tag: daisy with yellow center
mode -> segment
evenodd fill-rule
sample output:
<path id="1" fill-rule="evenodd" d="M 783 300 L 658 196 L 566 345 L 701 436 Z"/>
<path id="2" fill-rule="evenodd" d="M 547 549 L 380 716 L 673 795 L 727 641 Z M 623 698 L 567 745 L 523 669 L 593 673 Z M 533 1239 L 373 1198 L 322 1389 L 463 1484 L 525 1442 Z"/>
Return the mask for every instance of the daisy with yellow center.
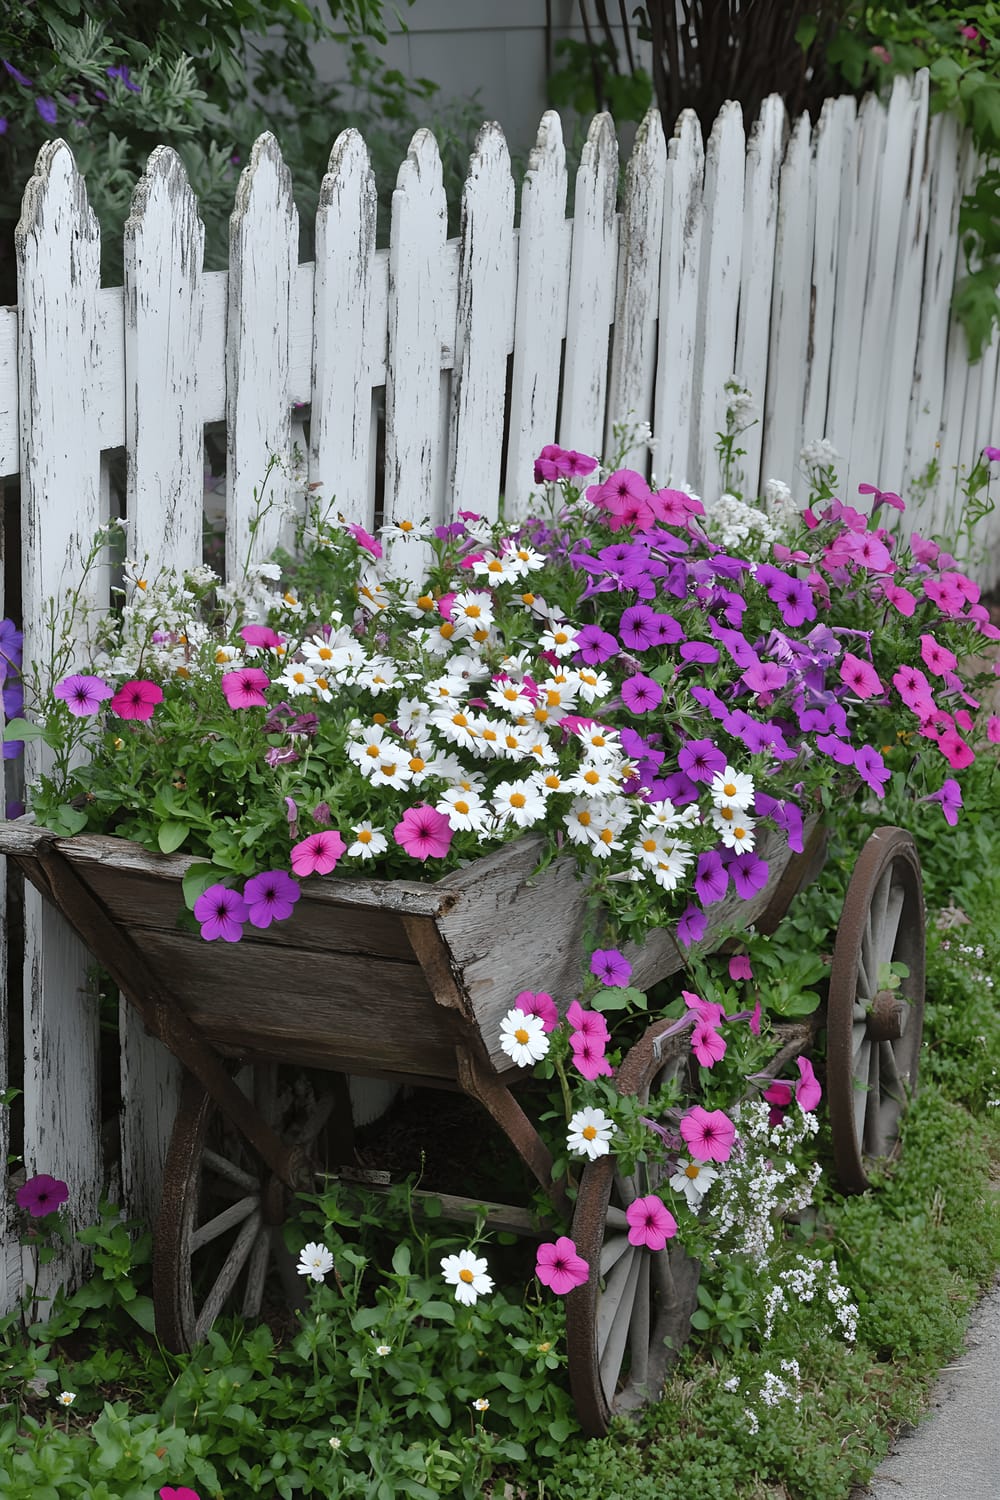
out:
<path id="1" fill-rule="evenodd" d="M 678 1159 L 675 1173 L 670 1179 L 670 1186 L 673 1190 L 684 1193 L 689 1208 L 697 1212 L 700 1206 L 702 1198 L 719 1175 L 717 1170 L 709 1161 L 699 1161 L 682 1157 Z"/>
<path id="2" fill-rule="evenodd" d="M 501 1024 L 499 1043 L 501 1049 L 519 1067 L 529 1067 L 546 1055 L 549 1049 L 549 1037 L 545 1032 L 542 1020 L 539 1016 L 527 1013 L 515 1006 L 504 1018 Z"/>
<path id="3" fill-rule="evenodd" d="M 512 823 L 521 828 L 531 827 L 545 816 L 546 806 L 544 797 L 530 779 L 520 782 L 501 782 L 494 788 L 492 802 L 493 809 L 502 826 Z"/>
<path id="4" fill-rule="evenodd" d="M 354 826 L 354 841 L 347 847 L 346 856 L 367 860 L 385 852 L 388 846 L 386 836 L 367 819 Z"/>
<path id="5" fill-rule="evenodd" d="M 456 1301 L 467 1306 L 473 1306 L 480 1296 L 488 1296 L 494 1289 L 494 1281 L 487 1273 L 488 1261 L 484 1258 L 476 1257 L 471 1250 L 465 1249 L 456 1254 L 443 1257 L 441 1261 L 442 1274 L 446 1283 L 454 1287 Z"/>
<path id="6" fill-rule="evenodd" d="M 593 1160 L 610 1152 L 610 1140 L 616 1132 L 616 1125 L 600 1108 L 584 1107 L 570 1118 L 567 1139 L 567 1147 L 569 1151 Z"/>

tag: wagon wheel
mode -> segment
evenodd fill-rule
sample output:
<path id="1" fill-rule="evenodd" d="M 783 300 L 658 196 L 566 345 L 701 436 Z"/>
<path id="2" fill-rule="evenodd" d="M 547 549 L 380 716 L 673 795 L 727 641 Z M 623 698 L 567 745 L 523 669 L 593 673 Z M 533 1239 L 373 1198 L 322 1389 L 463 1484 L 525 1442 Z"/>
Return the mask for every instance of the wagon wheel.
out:
<path id="1" fill-rule="evenodd" d="M 911 836 L 903 829 L 887 827 L 876 830 L 866 843 L 852 873 L 837 934 L 830 976 L 827 1027 L 827 1085 L 835 1170 L 844 1192 L 862 1192 L 869 1186 L 868 1165 L 889 1159 L 897 1149 L 901 1116 L 916 1087 L 924 1008 L 924 913 L 919 859 Z M 888 963 L 904 963 L 909 972 L 896 989 L 886 984 Z"/>
<path id="2" fill-rule="evenodd" d="M 637 1197 L 656 1190 L 666 1172 L 660 1164 L 642 1164 L 634 1175 L 624 1175 L 610 1154 L 585 1165 L 573 1220 L 573 1239 L 590 1268 L 590 1279 L 566 1298 L 569 1375 L 579 1420 L 587 1436 L 604 1436 L 614 1415 L 636 1409 L 659 1397 L 668 1370 L 689 1335 L 691 1316 L 696 1306 L 699 1265 L 672 1241 L 659 1253 L 629 1244 L 625 1208 Z M 669 1037 L 659 1055 L 653 1039 L 663 1023 L 653 1029 L 628 1053 L 619 1071 L 618 1092 L 636 1095 L 641 1102 L 687 1066 L 687 1038 Z"/>
<path id="3" fill-rule="evenodd" d="M 270 1260 L 275 1259 L 286 1283 L 289 1302 L 299 1290 L 280 1234 L 291 1196 L 234 1129 L 196 1079 L 187 1074 L 166 1160 L 163 1191 L 154 1239 L 153 1286 L 157 1334 L 167 1348 L 182 1353 L 198 1345 L 226 1306 L 249 1320 L 260 1314 Z M 340 1100 L 336 1089 L 337 1075 L 329 1075 L 329 1085 L 305 1101 L 285 1092 L 279 1102 L 278 1067 L 274 1064 L 259 1064 L 245 1071 L 245 1086 L 260 1113 L 289 1139 L 313 1154 Z"/>

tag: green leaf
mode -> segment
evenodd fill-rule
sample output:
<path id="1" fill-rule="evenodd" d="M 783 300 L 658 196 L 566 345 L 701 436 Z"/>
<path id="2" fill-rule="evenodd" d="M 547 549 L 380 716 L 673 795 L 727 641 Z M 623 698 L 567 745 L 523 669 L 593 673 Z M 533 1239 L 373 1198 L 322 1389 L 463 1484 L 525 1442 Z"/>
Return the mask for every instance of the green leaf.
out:
<path id="1" fill-rule="evenodd" d="M 591 1001 L 592 1007 L 601 1012 L 610 1012 L 632 1008 L 645 1010 L 647 1002 L 645 992 L 634 987 L 606 988 L 598 991 Z"/>
<path id="2" fill-rule="evenodd" d="M 168 820 L 160 825 L 157 835 L 158 844 L 161 851 L 168 854 L 177 850 L 184 842 L 190 830 L 188 824 L 173 820 Z"/>
<path id="3" fill-rule="evenodd" d="M 212 864 L 198 863 L 189 867 L 183 877 L 182 886 L 185 903 L 189 910 L 193 910 L 194 905 L 199 896 L 213 884 L 218 881 L 220 872 Z"/>
<path id="4" fill-rule="evenodd" d="M 409 1274 L 411 1267 L 411 1257 L 409 1244 L 401 1243 L 394 1250 L 392 1261 L 393 1270 L 397 1275 L 404 1276 Z"/>
<path id="5" fill-rule="evenodd" d="M 134 1300 L 125 1304 L 125 1309 L 141 1328 L 149 1334 L 153 1334 L 155 1325 L 155 1311 L 152 1299 L 147 1296 L 137 1296 Z"/>
<path id="6" fill-rule="evenodd" d="M 88 819 L 86 813 L 67 804 L 63 804 L 48 819 L 48 825 L 53 832 L 66 836 L 71 837 L 81 832 L 87 827 Z"/>
<path id="7" fill-rule="evenodd" d="M 41 726 L 32 723 L 20 717 L 14 717 L 0 727 L 0 738 L 7 742 L 16 741 L 32 741 L 45 738 L 45 731 Z"/>

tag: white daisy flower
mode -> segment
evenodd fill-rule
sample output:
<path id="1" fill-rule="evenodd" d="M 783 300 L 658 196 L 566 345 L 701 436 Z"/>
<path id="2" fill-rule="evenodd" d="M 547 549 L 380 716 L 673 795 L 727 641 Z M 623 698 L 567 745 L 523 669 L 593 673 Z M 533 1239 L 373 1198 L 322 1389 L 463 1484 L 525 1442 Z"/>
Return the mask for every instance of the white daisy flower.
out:
<path id="1" fill-rule="evenodd" d="M 318 1282 L 324 1281 L 325 1276 L 334 1268 L 334 1258 L 332 1253 L 324 1244 L 311 1242 L 305 1245 L 300 1252 L 299 1262 L 296 1267 L 297 1273 Z"/>
<path id="2" fill-rule="evenodd" d="M 593 724 L 582 727 L 576 731 L 576 737 L 583 746 L 586 754 L 591 758 L 600 755 L 620 755 L 620 740 L 617 731 Z"/>
<path id="3" fill-rule="evenodd" d="M 452 619 L 462 636 L 467 636 L 480 629 L 487 631 L 493 626 L 493 602 L 489 595 L 473 591 L 467 591 L 457 594 L 451 602 L 450 610 Z"/>
<path id="4" fill-rule="evenodd" d="M 526 1013 L 515 1007 L 503 1019 L 500 1029 L 500 1047 L 519 1067 L 531 1066 L 545 1056 L 549 1049 L 549 1038 L 544 1030 L 541 1018 L 535 1015 Z"/>
<path id="5" fill-rule="evenodd" d="M 406 540 L 426 538 L 430 533 L 426 525 L 417 525 L 411 519 L 395 519 L 391 522 L 385 524 L 379 529 L 381 537 L 385 540 Z"/>
<path id="6" fill-rule="evenodd" d="M 553 653 L 560 659 L 572 655 L 576 649 L 577 630 L 567 624 L 558 624 L 543 632 L 539 639 L 539 646 L 541 650 Z"/>
<path id="7" fill-rule="evenodd" d="M 500 677 L 492 685 L 486 695 L 489 702 L 494 706 L 516 717 L 531 711 L 533 705 L 526 692 L 524 684 L 505 677 Z"/>
<path id="8" fill-rule="evenodd" d="M 469 788 L 452 786 L 447 789 L 436 804 L 436 811 L 447 817 L 450 825 L 455 830 L 480 832 L 486 828 L 491 819 L 490 810 L 476 791 Z"/>
<path id="9" fill-rule="evenodd" d="M 76 1398 L 76 1393 L 65 1390 L 58 1395 L 57 1399 L 59 1403 L 67 1407 L 71 1406 L 74 1402 Z"/>
<path id="10" fill-rule="evenodd" d="M 755 845 L 754 820 L 740 813 L 730 822 L 721 822 L 717 824 L 722 842 L 726 847 L 742 853 L 752 850 Z"/>
<path id="11" fill-rule="evenodd" d="M 592 831 L 597 825 L 597 816 L 586 799 L 577 799 L 563 819 L 570 842 L 579 845 L 585 845 L 591 842 Z"/>
<path id="12" fill-rule="evenodd" d="M 439 708 L 449 704 L 459 705 L 464 702 L 468 692 L 468 684 L 461 676 L 448 673 L 434 679 L 426 685 L 425 691 L 428 702 L 434 707 Z"/>
<path id="13" fill-rule="evenodd" d="M 567 678 L 553 677 L 539 684 L 540 697 L 536 708 L 540 706 L 546 708 L 551 714 L 560 717 L 572 712 L 576 705 L 576 686 Z"/>
<path id="14" fill-rule="evenodd" d="M 466 711 L 463 707 L 450 705 L 442 709 L 436 709 L 430 716 L 430 723 L 448 742 L 462 746 L 469 746 L 475 743 L 477 735 L 474 725 L 476 714 L 471 710 Z"/>
<path id="15" fill-rule="evenodd" d="M 647 804 L 640 822 L 641 829 L 666 833 L 674 830 L 681 825 L 678 811 L 670 801 L 665 800 Z"/>
<path id="16" fill-rule="evenodd" d="M 487 1397 L 481 1397 L 475 1399 L 472 1403 L 473 1409 L 481 1413 L 490 1409 L 490 1403 Z"/>
<path id="17" fill-rule="evenodd" d="M 281 687 L 292 697 L 312 694 L 315 686 L 316 674 L 311 666 L 301 661 L 293 661 L 286 664 L 282 673 L 275 681 L 275 685 Z"/>
<path id="18" fill-rule="evenodd" d="M 356 720 L 351 726 L 352 739 L 347 744 L 346 751 L 348 758 L 363 770 L 368 766 L 373 765 L 383 758 L 387 750 L 392 751 L 396 749 L 394 742 L 388 740 L 385 727 L 379 724 L 363 726 Z"/>
<path id="19" fill-rule="evenodd" d="M 397 686 L 398 674 L 395 665 L 387 658 L 380 656 L 370 659 L 364 669 L 357 671 L 355 681 L 376 695 L 389 691 Z"/>
<path id="20" fill-rule="evenodd" d="M 381 759 L 370 766 L 360 767 L 368 776 L 373 786 L 400 789 L 412 782 L 412 775 L 404 752 L 400 751 L 398 757 Z"/>
<path id="21" fill-rule="evenodd" d="M 655 862 L 650 865 L 657 884 L 669 892 L 675 889 L 693 858 L 693 852 L 688 845 L 675 841 L 668 841 L 663 845 Z"/>
<path id="22" fill-rule="evenodd" d="M 369 859 L 384 852 L 389 847 L 385 835 L 368 820 L 353 826 L 354 840 L 347 848 L 347 856 L 356 858 Z"/>
<path id="23" fill-rule="evenodd" d="M 524 543 L 520 543 L 510 547 L 509 551 L 517 560 L 521 566 L 522 574 L 526 575 L 531 572 L 538 571 L 544 568 L 546 560 L 544 555 Z"/>
<path id="24" fill-rule="evenodd" d="M 526 571 L 518 559 L 511 554 L 500 556 L 488 551 L 473 564 L 473 573 L 486 581 L 491 589 L 503 582 L 511 581 L 521 576 Z"/>
<path id="25" fill-rule="evenodd" d="M 715 807 L 720 809 L 726 807 L 746 811 L 751 807 L 754 799 L 755 791 L 753 780 L 749 775 L 735 771 L 731 766 L 727 765 L 723 772 L 713 777 L 710 790 Z"/>
<path id="26" fill-rule="evenodd" d="M 529 828 L 545 816 L 545 798 L 530 778 L 523 781 L 498 783 L 493 791 L 492 806 L 502 824 L 513 823 L 520 828 Z"/>
<path id="27" fill-rule="evenodd" d="M 612 681 L 606 673 L 596 671 L 590 668 L 581 668 L 570 674 L 570 680 L 575 683 L 579 697 L 584 702 L 589 704 L 606 697 L 612 690 Z"/>
<path id="28" fill-rule="evenodd" d="M 480 1296 L 488 1296 L 494 1289 L 494 1281 L 487 1273 L 488 1261 L 484 1258 L 476 1257 L 472 1251 L 465 1249 L 456 1254 L 443 1257 L 441 1261 L 442 1274 L 446 1283 L 455 1287 L 455 1299 L 466 1306 L 474 1305 Z"/>
<path id="29" fill-rule="evenodd" d="M 532 781 L 546 798 L 558 792 L 563 792 L 567 790 L 564 778 L 556 765 L 552 764 L 532 773 Z"/>
<path id="30" fill-rule="evenodd" d="M 675 1175 L 670 1178 L 670 1187 L 684 1193 L 689 1207 L 697 1212 L 704 1195 L 719 1175 L 717 1169 L 708 1162 L 679 1158 Z"/>
<path id="31" fill-rule="evenodd" d="M 585 1107 L 574 1114 L 570 1119 L 566 1145 L 570 1151 L 593 1160 L 610 1152 L 610 1139 L 617 1132 L 614 1122 L 599 1108 Z"/>
<path id="32" fill-rule="evenodd" d="M 619 790 L 620 780 L 618 768 L 610 762 L 590 760 L 579 766 L 567 780 L 567 789 L 580 795 L 595 798 L 606 798 L 614 794 Z"/>

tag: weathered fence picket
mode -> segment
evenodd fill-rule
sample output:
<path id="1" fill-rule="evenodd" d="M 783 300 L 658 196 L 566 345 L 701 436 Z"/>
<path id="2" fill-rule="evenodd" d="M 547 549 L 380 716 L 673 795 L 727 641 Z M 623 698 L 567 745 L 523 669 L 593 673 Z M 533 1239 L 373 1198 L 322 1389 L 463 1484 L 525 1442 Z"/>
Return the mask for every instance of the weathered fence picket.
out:
<path id="1" fill-rule="evenodd" d="M 957 485 L 983 445 L 1000 440 L 1000 339 L 974 367 L 949 305 L 963 263 L 957 229 L 959 204 L 978 163 L 951 118 L 928 119 L 926 75 L 896 82 L 890 101 L 829 100 L 818 122 L 787 120 L 780 99 L 769 99 L 746 137 L 738 105 L 724 107 L 706 145 L 696 117 L 685 112 L 668 140 L 655 112 L 639 126 L 619 202 L 618 144 L 609 116 L 596 117 L 588 134 L 567 218 L 568 175 L 559 116 L 544 115 L 518 200 L 500 127 L 484 126 L 471 159 L 459 239 L 449 241 L 440 155 L 431 132 L 418 130 L 397 175 L 388 247 L 377 248 L 376 186 L 365 142 L 349 130 L 334 143 L 318 201 L 315 263 L 300 264 L 292 184 L 273 136 L 259 139 L 237 187 L 228 272 L 205 272 L 199 208 L 175 153 L 158 147 L 136 189 L 124 234 L 125 288 L 101 288 L 99 234 L 69 148 L 55 141 L 41 151 L 18 231 L 19 307 L 0 309 L 0 480 L 19 478 L 23 519 L 22 587 L 26 661 L 44 659 L 47 610 L 77 575 L 96 528 L 120 502 L 110 475 L 125 454 L 124 506 L 130 555 L 149 570 L 203 558 L 205 427 L 226 426 L 226 569 L 233 574 L 289 535 L 292 448 L 301 448 L 308 480 L 347 517 L 369 526 L 394 518 L 445 520 L 459 508 L 523 516 L 531 499 L 533 460 L 546 441 L 601 453 L 618 418 L 651 423 L 659 448 L 634 443 L 625 460 L 663 483 L 688 481 L 710 504 L 719 488 L 716 436 L 725 419 L 725 382 L 734 375 L 750 388 L 760 420 L 742 436 L 746 486 L 779 477 L 802 499 L 801 444 L 826 436 L 840 453 L 844 499 L 864 480 L 895 488 L 923 479 L 905 523 L 929 534 L 954 519 Z M 10 994 L 0 987 L 0 1087 L 23 1082 L 24 1171 L 49 1171 L 70 1183 L 73 1223 L 92 1220 L 105 1179 L 99 1103 L 98 1005 L 87 956 L 60 919 L 27 891 L 23 1061 L 11 1055 Z M 155 1204 L 179 1073 L 127 1011 L 121 1020 L 121 1185 L 126 1207 L 149 1217 Z M 0 1311 L 15 1300 L 23 1267 L 9 1196 L 0 1195 Z M 80 1256 L 68 1251 L 43 1277 L 43 1291 L 80 1273 Z M 84 601 L 98 611 L 108 604 L 108 573 L 91 573 Z M 272 453 L 282 462 L 267 479 L 270 508 L 254 534 L 256 509 Z M 10 1148 L 9 1112 L 0 1109 L 0 1162 Z M 1000 517 L 981 525 L 985 545 L 1000 539 Z M 409 566 L 422 567 L 423 543 L 409 543 Z"/>

